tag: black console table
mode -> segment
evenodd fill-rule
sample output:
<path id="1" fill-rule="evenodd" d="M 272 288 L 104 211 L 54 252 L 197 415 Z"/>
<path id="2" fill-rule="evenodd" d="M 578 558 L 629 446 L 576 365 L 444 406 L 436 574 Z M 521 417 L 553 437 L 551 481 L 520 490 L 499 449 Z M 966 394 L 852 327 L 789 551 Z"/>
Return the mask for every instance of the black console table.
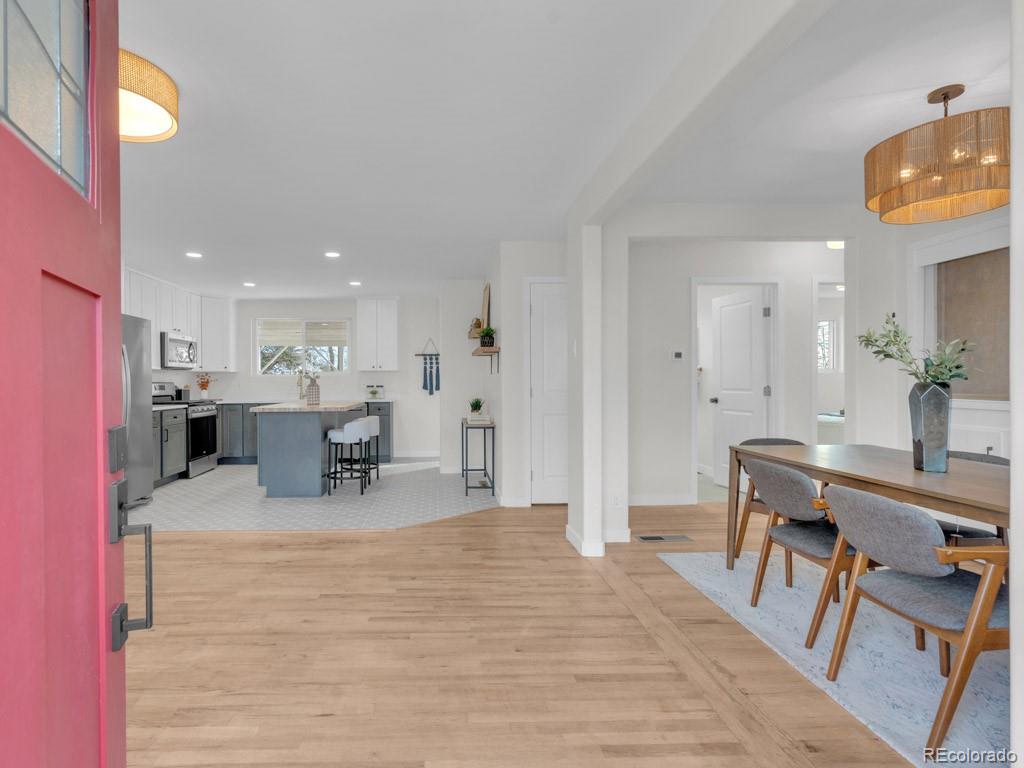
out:
<path id="1" fill-rule="evenodd" d="M 468 496 L 469 489 L 490 489 L 492 496 L 495 495 L 496 456 L 495 449 L 495 426 L 494 422 L 482 424 L 471 424 L 463 417 L 462 422 L 461 442 L 462 454 L 462 473 L 465 484 L 465 495 Z M 471 430 L 482 430 L 483 444 L 483 466 L 474 468 L 469 466 L 469 435 Z M 470 486 L 469 479 L 471 473 L 482 473 L 486 481 L 476 485 Z M 488 458 L 487 443 L 488 431 L 490 431 L 491 448 L 490 467 L 488 465 Z"/>

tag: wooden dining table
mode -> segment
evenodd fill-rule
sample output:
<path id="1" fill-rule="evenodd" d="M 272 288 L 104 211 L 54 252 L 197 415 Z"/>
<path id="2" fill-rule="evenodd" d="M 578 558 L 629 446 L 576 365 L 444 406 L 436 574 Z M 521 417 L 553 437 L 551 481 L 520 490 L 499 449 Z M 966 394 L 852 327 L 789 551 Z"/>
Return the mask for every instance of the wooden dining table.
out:
<path id="1" fill-rule="evenodd" d="M 726 567 L 733 569 L 738 516 L 740 505 L 740 479 L 744 460 L 755 459 L 785 465 L 799 470 L 816 480 L 866 491 L 900 501 L 1007 529 L 1009 525 L 1010 472 L 1007 466 L 950 458 L 947 473 L 926 472 L 914 469 L 912 452 L 871 445 L 787 445 L 775 446 L 735 445 L 730 448 Z"/>

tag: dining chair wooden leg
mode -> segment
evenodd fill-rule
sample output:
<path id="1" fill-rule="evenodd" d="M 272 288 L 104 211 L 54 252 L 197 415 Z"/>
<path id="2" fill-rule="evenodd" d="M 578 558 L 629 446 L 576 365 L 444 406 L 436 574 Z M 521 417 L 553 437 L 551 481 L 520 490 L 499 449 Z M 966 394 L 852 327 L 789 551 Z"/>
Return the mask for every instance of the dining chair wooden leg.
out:
<path id="1" fill-rule="evenodd" d="M 949 642 L 941 639 L 938 640 L 938 653 L 940 674 L 944 677 L 949 677 L 950 671 L 950 646 Z"/>
<path id="2" fill-rule="evenodd" d="M 770 528 L 777 523 L 779 516 L 774 510 L 769 515 L 768 525 L 766 528 L 755 575 L 751 600 L 751 607 L 757 606 L 773 542 L 769 534 Z"/>
<path id="3" fill-rule="evenodd" d="M 941 746 L 967 683 L 977 657 L 984 647 L 988 623 L 1006 568 L 989 563 L 983 569 L 977 592 L 965 625 L 964 633 L 945 687 L 931 732 L 925 748 L 934 750 Z"/>
<path id="4" fill-rule="evenodd" d="M 835 594 L 838 587 L 840 573 L 847 567 L 849 558 L 845 556 L 847 543 L 840 533 L 837 538 L 824 578 L 805 642 L 805 648 L 813 648 L 815 642 L 828 607 L 830 595 Z"/>
<path id="5" fill-rule="evenodd" d="M 793 554 L 791 550 L 785 548 L 785 583 L 787 588 L 792 588 L 793 584 Z"/>
<path id="6" fill-rule="evenodd" d="M 925 632 L 923 628 L 918 626 L 914 626 L 915 640 L 915 646 L 918 651 L 922 651 L 926 650 L 926 643 Z"/>
<path id="7" fill-rule="evenodd" d="M 837 604 L 840 603 L 840 593 L 839 582 L 838 577 L 833 587 L 831 598 L 833 602 Z"/>
<path id="8" fill-rule="evenodd" d="M 748 479 L 748 485 L 743 506 L 742 513 L 738 528 L 734 553 L 735 557 L 740 557 L 743 544 L 751 512 L 751 506 L 754 496 L 755 490 L 752 480 Z"/>
<path id="9" fill-rule="evenodd" d="M 828 681 L 835 681 L 841 664 L 860 597 L 856 584 L 858 576 L 866 571 L 868 558 L 864 553 L 858 552 L 854 558 L 851 581 L 848 590 L 847 598 L 843 607 L 827 675 Z"/>

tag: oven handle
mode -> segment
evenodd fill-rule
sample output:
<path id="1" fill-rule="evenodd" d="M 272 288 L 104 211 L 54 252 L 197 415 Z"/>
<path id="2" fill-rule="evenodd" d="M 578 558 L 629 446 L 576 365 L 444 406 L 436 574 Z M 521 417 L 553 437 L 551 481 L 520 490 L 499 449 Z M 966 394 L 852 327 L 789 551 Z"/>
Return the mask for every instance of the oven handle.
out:
<path id="1" fill-rule="evenodd" d="M 197 419 L 214 417 L 218 416 L 216 410 L 208 413 L 200 413 L 193 415 L 191 414 L 187 415 L 190 420 Z"/>

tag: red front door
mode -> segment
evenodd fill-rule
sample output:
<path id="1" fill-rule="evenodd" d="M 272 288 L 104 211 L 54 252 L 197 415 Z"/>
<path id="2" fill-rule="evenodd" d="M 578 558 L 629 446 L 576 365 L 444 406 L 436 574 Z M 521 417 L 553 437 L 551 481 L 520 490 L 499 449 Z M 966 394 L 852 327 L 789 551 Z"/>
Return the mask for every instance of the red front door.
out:
<path id="1" fill-rule="evenodd" d="M 124 651 L 111 651 L 111 615 L 123 598 L 123 544 L 108 544 L 107 487 L 120 476 L 107 471 L 106 431 L 121 421 L 120 338 L 119 145 L 117 119 L 118 37 L 116 0 L 89 0 L 90 60 L 87 84 L 91 163 L 84 196 L 0 119 L 0 354 L 8 386 L 0 399 L 0 764 L 25 768 L 122 768 L 125 764 L 125 696 Z"/>

